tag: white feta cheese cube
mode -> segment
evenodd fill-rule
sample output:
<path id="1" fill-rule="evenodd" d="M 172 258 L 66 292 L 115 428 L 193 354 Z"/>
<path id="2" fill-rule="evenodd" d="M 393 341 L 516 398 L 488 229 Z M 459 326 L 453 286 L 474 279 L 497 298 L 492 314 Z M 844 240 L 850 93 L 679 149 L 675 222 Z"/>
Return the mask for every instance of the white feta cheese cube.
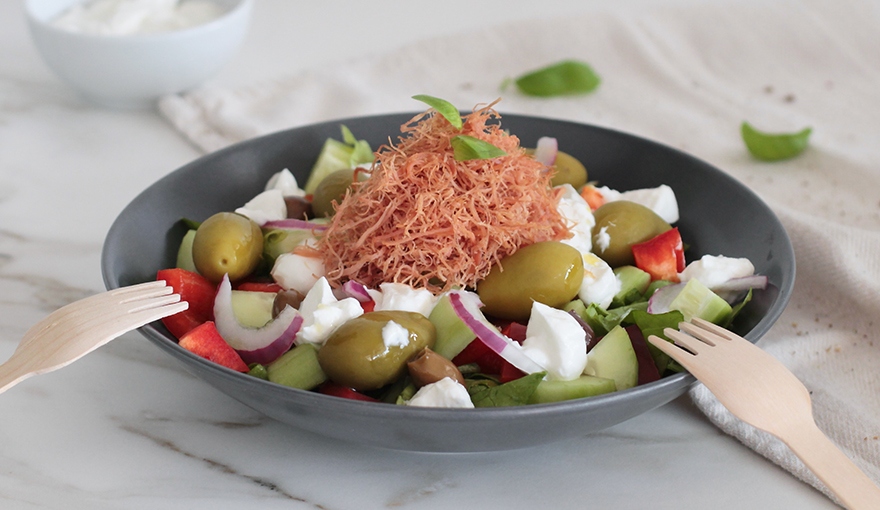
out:
<path id="1" fill-rule="evenodd" d="M 586 343 L 586 333 L 577 320 L 567 312 L 536 302 L 532 307 L 524 341 L 522 345 L 522 352 L 547 371 L 546 380 L 574 380 L 582 374 L 587 362 Z"/>
<path id="2" fill-rule="evenodd" d="M 731 279 L 752 276 L 755 270 L 754 265 L 746 258 L 735 258 L 723 256 L 704 255 L 701 259 L 690 262 L 679 276 L 682 283 L 695 278 L 710 289 L 727 282 Z"/>
<path id="3" fill-rule="evenodd" d="M 306 295 L 300 306 L 299 311 L 303 318 L 303 323 L 296 337 L 296 343 L 307 342 L 317 344 L 323 344 L 332 333 L 340 326 L 347 321 L 363 314 L 363 309 L 358 301 L 353 298 L 348 298 L 337 300 L 326 279 L 322 276 Z"/>
<path id="4" fill-rule="evenodd" d="M 305 295 L 312 289 L 316 282 L 326 274 L 322 258 L 306 256 L 294 253 L 287 253 L 278 256 L 270 273 L 276 283 L 287 290 L 294 290 Z"/>
<path id="5" fill-rule="evenodd" d="M 564 217 L 573 236 L 561 241 L 575 248 L 582 253 L 589 253 L 592 248 L 592 229 L 595 224 L 595 220 L 591 208 L 583 197 L 569 184 L 564 184 L 558 187 L 564 190 L 557 207 L 558 212 Z"/>
<path id="6" fill-rule="evenodd" d="M 662 185 L 655 188 L 646 188 L 620 192 L 604 186 L 597 189 L 604 198 L 606 203 L 621 200 L 625 200 L 637 203 L 649 208 L 668 223 L 673 224 L 679 220 L 679 210 L 676 197 L 672 188 L 667 185 Z"/>
<path id="7" fill-rule="evenodd" d="M 302 197 L 306 195 L 305 191 L 300 188 L 295 178 L 289 170 L 290 169 L 285 169 L 273 175 L 266 184 L 265 190 L 280 190 L 285 198 L 293 196 Z"/>
<path id="8" fill-rule="evenodd" d="M 406 404 L 410 406 L 425 407 L 460 408 L 473 408 L 474 406 L 465 387 L 451 378 L 446 377 L 436 382 L 426 385 L 420 388 L 410 400 Z"/>
<path id="9" fill-rule="evenodd" d="M 261 226 L 270 221 L 275 221 L 287 218 L 287 206 L 281 191 L 276 189 L 262 192 L 248 202 L 242 207 L 237 208 L 235 212 L 249 218 Z"/>
<path id="10" fill-rule="evenodd" d="M 619 279 L 614 273 L 612 268 L 603 260 L 595 255 L 590 253 L 583 254 L 584 264 L 584 277 L 580 289 L 577 296 L 588 306 L 593 303 L 597 304 L 603 308 L 608 308 L 614 296 L 621 291 L 622 285 Z"/>
<path id="11" fill-rule="evenodd" d="M 420 313 L 425 316 L 429 316 L 437 300 L 436 296 L 426 289 L 417 289 L 405 284 L 388 282 L 380 284 L 380 290 L 368 289 L 368 291 L 375 304 L 374 311 L 389 311 L 394 310 L 415 312 Z"/>

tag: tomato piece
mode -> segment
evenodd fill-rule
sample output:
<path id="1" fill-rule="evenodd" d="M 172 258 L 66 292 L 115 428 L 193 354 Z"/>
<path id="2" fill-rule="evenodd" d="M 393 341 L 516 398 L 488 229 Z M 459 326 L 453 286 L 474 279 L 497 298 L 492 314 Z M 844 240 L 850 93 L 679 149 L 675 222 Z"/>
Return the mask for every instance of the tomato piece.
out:
<path id="1" fill-rule="evenodd" d="M 361 305 L 363 309 L 364 313 L 368 313 L 374 311 L 375 305 L 375 301 L 371 300 L 367 300 L 369 301 L 364 301 L 360 302 Z"/>
<path id="2" fill-rule="evenodd" d="M 182 301 L 188 302 L 188 309 L 171 316 L 162 319 L 163 324 L 178 340 L 188 332 L 205 322 L 213 319 L 213 307 L 216 290 L 215 285 L 197 273 L 178 268 L 161 270 L 157 272 L 157 280 L 163 280 L 174 289 L 174 292 L 180 295 Z"/>
<path id="3" fill-rule="evenodd" d="M 672 228 L 647 241 L 631 246 L 636 266 L 651 275 L 652 280 L 663 280 L 675 282 L 679 281 L 678 273 L 684 270 L 685 264 L 683 249 L 683 243 L 678 228 Z"/>
<path id="4" fill-rule="evenodd" d="M 236 371 L 245 373 L 249 371 L 249 367 L 244 362 L 239 355 L 219 334 L 213 321 L 207 321 L 191 330 L 182 336 L 179 341 L 180 346 L 208 360 Z"/>
<path id="5" fill-rule="evenodd" d="M 323 394 L 330 395 L 342 398 L 372 402 L 379 402 L 378 400 L 362 393 L 352 388 L 328 381 L 319 386 L 318 392 Z"/>
<path id="6" fill-rule="evenodd" d="M 581 189 L 580 194 L 590 206 L 591 210 L 595 210 L 602 206 L 605 202 L 604 196 L 601 193 L 595 186 L 588 184 Z"/>

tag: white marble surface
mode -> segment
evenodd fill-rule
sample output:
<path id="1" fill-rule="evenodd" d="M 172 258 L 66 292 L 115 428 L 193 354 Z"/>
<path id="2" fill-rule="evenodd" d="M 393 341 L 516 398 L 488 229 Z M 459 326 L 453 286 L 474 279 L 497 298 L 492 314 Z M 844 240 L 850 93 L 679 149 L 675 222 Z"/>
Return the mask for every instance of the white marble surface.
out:
<path id="1" fill-rule="evenodd" d="M 685 398 L 598 434 L 522 451 L 464 455 L 427 455 L 374 450 L 326 440 L 268 420 L 202 383 L 136 333 L 130 333 L 61 371 L 26 380 L 0 397 L 0 508 L 131 509 L 198 508 L 324 509 L 401 508 L 715 508 L 835 508 L 827 498 L 714 428 Z M 9 356 L 28 327 L 53 309 L 102 289 L 99 261 L 102 239 L 116 215 L 144 186 L 200 155 L 155 112 L 109 111 L 86 104 L 48 72 L 29 39 L 19 1 L 0 1 L 0 359 Z M 257 0 L 252 30 L 242 51 L 213 83 L 235 85 L 361 55 L 387 51 L 419 38 L 472 28 L 490 15 L 498 21 L 578 11 L 579 1 L 507 2 L 444 2 L 444 8 L 422 2 L 290 2 L 286 0 Z"/>

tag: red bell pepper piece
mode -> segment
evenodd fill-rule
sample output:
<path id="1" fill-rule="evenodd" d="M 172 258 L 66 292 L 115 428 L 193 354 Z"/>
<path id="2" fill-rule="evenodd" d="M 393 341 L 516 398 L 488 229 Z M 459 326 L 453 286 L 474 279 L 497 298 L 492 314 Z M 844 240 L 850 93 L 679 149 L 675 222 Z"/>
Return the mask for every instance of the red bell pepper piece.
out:
<path id="1" fill-rule="evenodd" d="M 522 344 L 526 337 L 527 326 L 517 322 L 511 322 L 505 326 L 501 329 L 501 333 L 510 338 L 518 343 Z"/>
<path id="2" fill-rule="evenodd" d="M 664 280 L 674 282 L 679 282 L 678 274 L 685 269 L 685 262 L 683 248 L 683 243 L 678 228 L 673 228 L 647 241 L 631 246 L 636 266 L 651 275 L 652 280 Z"/>
<path id="3" fill-rule="evenodd" d="M 452 362 L 457 366 L 465 365 L 475 363 L 479 366 L 481 372 L 488 374 L 500 374 L 502 358 L 488 347 L 485 343 L 478 339 L 475 339 L 468 344 L 458 355 L 453 358 Z"/>
<path id="4" fill-rule="evenodd" d="M 320 393 L 337 397 L 372 402 L 379 402 L 378 400 L 362 393 L 361 393 L 354 389 L 329 381 L 327 381 L 320 386 L 318 390 Z"/>
<path id="5" fill-rule="evenodd" d="M 172 334 L 179 339 L 191 330 L 205 322 L 213 319 L 213 308 L 216 291 L 215 285 L 197 273 L 192 272 L 177 268 L 161 270 L 157 272 L 157 280 L 163 280 L 174 289 L 174 292 L 180 295 L 182 300 L 187 302 L 189 306 L 187 310 L 162 319 L 163 323 Z"/>
<path id="6" fill-rule="evenodd" d="M 364 313 L 368 313 L 374 311 L 375 303 L 375 301 L 371 300 L 367 300 L 369 301 L 364 301 L 360 302 L 361 307 L 362 306 Z"/>
<path id="7" fill-rule="evenodd" d="M 245 282 L 241 282 L 235 285 L 235 290 L 258 292 L 278 293 L 284 289 L 276 283 L 272 282 L 247 281 Z"/>
<path id="8" fill-rule="evenodd" d="M 475 363 L 479 366 L 480 372 L 491 375 L 498 375 L 500 382 L 504 383 L 526 375 L 495 352 L 479 339 L 475 339 L 451 361 L 457 366 Z M 511 323 L 502 330 L 504 334 L 521 343 L 518 330 L 522 331 L 522 339 L 524 339 L 525 326 L 517 323 Z M 514 336 L 509 335 L 511 331 Z"/>
<path id="9" fill-rule="evenodd" d="M 504 383 L 520 378 L 526 375 L 526 374 L 507 361 L 503 360 L 499 376 L 499 382 L 503 384 Z"/>
<path id="10" fill-rule="evenodd" d="M 180 346 L 208 360 L 239 372 L 248 372 L 249 368 L 239 355 L 219 334 L 213 321 L 207 321 L 196 327 L 182 336 L 179 341 Z"/>

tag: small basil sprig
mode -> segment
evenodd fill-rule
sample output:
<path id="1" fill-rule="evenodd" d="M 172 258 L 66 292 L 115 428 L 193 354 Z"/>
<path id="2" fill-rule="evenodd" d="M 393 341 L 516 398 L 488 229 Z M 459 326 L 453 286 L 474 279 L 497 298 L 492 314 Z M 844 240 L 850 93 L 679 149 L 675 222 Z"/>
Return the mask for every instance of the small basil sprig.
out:
<path id="1" fill-rule="evenodd" d="M 456 161 L 464 161 L 485 159 L 489 159 L 507 155 L 505 151 L 489 143 L 474 137 L 466 135 L 459 135 L 449 139 L 454 151 L 454 157 Z"/>
<path id="2" fill-rule="evenodd" d="M 419 95 L 412 96 L 412 98 L 422 102 L 433 108 L 448 121 L 451 125 L 457 129 L 461 129 L 463 125 L 459 110 L 448 101 L 428 95 L 421 94 Z"/>
<path id="3" fill-rule="evenodd" d="M 761 132 L 755 129 L 747 122 L 743 122 L 741 126 L 741 134 L 747 148 L 754 157 L 766 161 L 775 161 L 787 159 L 797 156 L 806 149 L 812 129 L 807 128 L 795 133 L 772 134 Z"/>
<path id="4" fill-rule="evenodd" d="M 513 81 L 522 93 L 533 96 L 548 97 L 566 95 L 584 94 L 594 90 L 599 86 L 601 79 L 589 65 L 583 62 L 572 60 L 565 60 L 525 74 L 517 78 Z"/>
<path id="5" fill-rule="evenodd" d="M 453 149 L 455 161 L 464 161 L 494 158 L 507 155 L 505 151 L 489 143 L 472 136 L 464 135 L 456 135 L 449 140 Z M 462 129 L 463 123 L 459 110 L 448 101 L 429 95 L 420 94 L 411 97 L 426 104 L 435 110 L 457 129 Z"/>

